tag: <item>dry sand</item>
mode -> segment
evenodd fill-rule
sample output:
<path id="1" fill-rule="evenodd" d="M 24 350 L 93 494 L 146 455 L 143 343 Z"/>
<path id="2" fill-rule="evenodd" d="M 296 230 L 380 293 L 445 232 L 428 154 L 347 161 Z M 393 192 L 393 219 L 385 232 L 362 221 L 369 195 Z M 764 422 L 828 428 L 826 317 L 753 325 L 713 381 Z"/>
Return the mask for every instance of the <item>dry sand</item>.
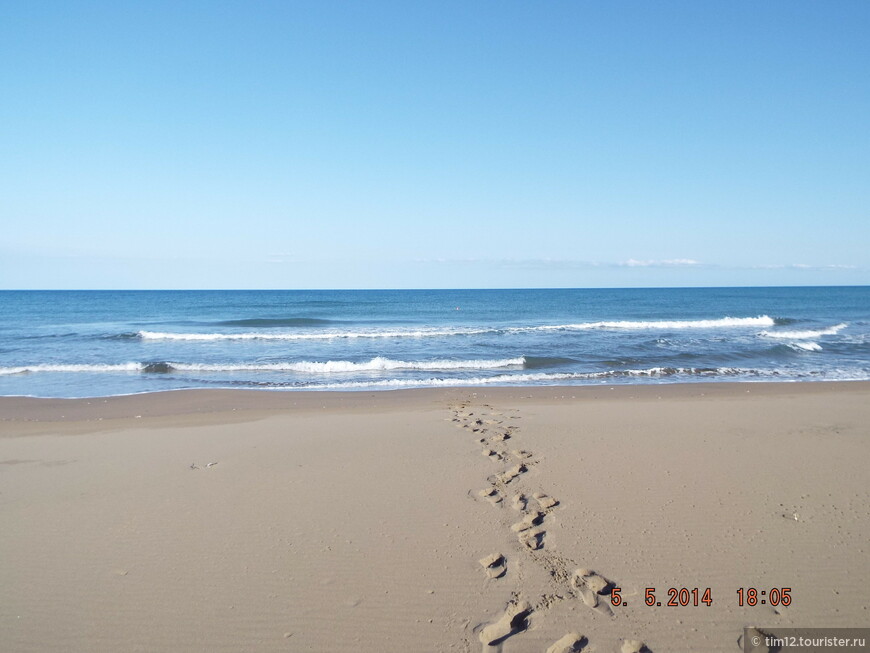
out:
<path id="1" fill-rule="evenodd" d="M 870 521 L 870 383 L 712 384 L 585 388 L 457 389 L 345 394 L 190 391 L 90 400 L 0 399 L 0 647 L 5 651 L 499 651 L 584 651 L 735 652 L 744 626 L 865 626 L 870 622 L 868 576 Z M 789 607 L 738 606 L 737 588 L 791 588 Z M 667 606 L 669 588 L 710 589 L 712 605 Z M 644 605 L 645 588 L 654 586 L 660 607 Z M 610 605 L 615 586 L 626 605 Z"/>

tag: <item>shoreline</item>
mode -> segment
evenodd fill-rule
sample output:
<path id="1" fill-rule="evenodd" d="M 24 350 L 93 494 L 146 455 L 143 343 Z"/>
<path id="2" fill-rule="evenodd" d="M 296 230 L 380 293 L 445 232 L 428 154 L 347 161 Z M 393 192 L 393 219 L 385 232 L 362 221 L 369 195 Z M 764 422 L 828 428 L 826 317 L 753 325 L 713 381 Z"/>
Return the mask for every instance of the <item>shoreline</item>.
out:
<path id="1" fill-rule="evenodd" d="M 546 650 L 572 632 L 585 636 L 590 651 L 621 651 L 626 642 L 642 641 L 652 653 L 736 652 L 743 627 L 860 627 L 870 613 L 870 592 L 863 573 L 870 536 L 870 382 L 823 382 L 419 389 L 345 393 L 196 390 L 71 400 L 0 397 L 0 556 L 11 563 L 0 568 L 0 632 L 15 651 L 176 651 L 300 650 L 376 653 L 413 650 L 517 653 Z M 666 602 L 669 588 L 711 588 L 711 606 L 646 607 L 642 597 L 649 586 Z M 746 588 L 791 588 L 791 606 L 738 605 L 736 591 Z M 626 606 L 610 607 L 611 588 L 619 587 Z"/>
<path id="2" fill-rule="evenodd" d="M 452 401 L 464 395 L 502 401 L 538 401 L 574 399 L 584 401 L 665 398 L 712 397 L 731 397 L 744 395 L 771 396 L 784 394 L 807 395 L 845 390 L 870 391 L 870 380 L 851 381 L 755 382 L 711 382 L 562 386 L 496 386 L 483 388 L 453 387 L 347 391 L 228 389 L 183 389 L 81 398 L 64 398 L 17 396 L 0 396 L 0 438 L 5 433 L 4 425 L 15 423 L 42 424 L 88 422 L 137 418 L 183 418 L 193 416 L 203 419 L 214 413 L 238 413 L 233 421 L 239 421 L 247 413 L 258 411 L 269 412 L 327 410 L 365 410 L 379 406 L 419 406 L 437 402 Z"/>

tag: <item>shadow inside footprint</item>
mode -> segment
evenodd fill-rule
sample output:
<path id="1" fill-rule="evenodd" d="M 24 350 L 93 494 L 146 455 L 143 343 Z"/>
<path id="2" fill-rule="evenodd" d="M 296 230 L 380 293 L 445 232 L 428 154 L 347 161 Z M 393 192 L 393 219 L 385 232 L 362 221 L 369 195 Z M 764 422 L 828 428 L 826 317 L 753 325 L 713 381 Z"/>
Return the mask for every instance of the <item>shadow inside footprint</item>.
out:
<path id="1" fill-rule="evenodd" d="M 539 511 L 537 512 L 529 513 L 520 521 L 511 526 L 511 530 L 517 533 L 530 530 L 531 529 L 542 524 L 545 514 Z"/>
<path id="2" fill-rule="evenodd" d="M 479 491 L 479 496 L 483 497 L 493 505 L 495 505 L 502 502 L 503 498 L 500 492 L 494 487 L 489 487 Z"/>
<path id="3" fill-rule="evenodd" d="M 549 510 L 555 506 L 559 505 L 559 501 L 541 492 L 537 492 L 532 495 L 535 500 L 539 505 L 542 510 Z"/>
<path id="4" fill-rule="evenodd" d="M 510 604 L 503 615 L 498 621 L 483 628 L 479 636 L 481 642 L 487 646 L 498 646 L 510 637 L 527 629 L 529 625 L 528 618 L 532 611 L 531 607 L 526 601 L 515 604 Z"/>
<path id="5" fill-rule="evenodd" d="M 526 465 L 521 463 L 498 475 L 497 478 L 501 483 L 507 484 L 522 474 L 526 473 L 529 469 Z"/>
<path id="6" fill-rule="evenodd" d="M 532 551 L 536 551 L 543 548 L 543 542 L 546 532 L 541 529 L 534 529 L 532 530 L 520 535 L 520 539 L 525 546 Z"/>
<path id="7" fill-rule="evenodd" d="M 610 595 L 615 584 L 590 569 L 581 569 L 575 570 L 571 583 L 586 605 L 600 613 L 611 617 L 613 613 L 608 600 L 602 598 Z"/>
<path id="8" fill-rule="evenodd" d="M 485 557 L 479 561 L 484 570 L 489 578 L 496 579 L 505 575 L 507 571 L 507 561 L 503 555 L 496 553 Z"/>

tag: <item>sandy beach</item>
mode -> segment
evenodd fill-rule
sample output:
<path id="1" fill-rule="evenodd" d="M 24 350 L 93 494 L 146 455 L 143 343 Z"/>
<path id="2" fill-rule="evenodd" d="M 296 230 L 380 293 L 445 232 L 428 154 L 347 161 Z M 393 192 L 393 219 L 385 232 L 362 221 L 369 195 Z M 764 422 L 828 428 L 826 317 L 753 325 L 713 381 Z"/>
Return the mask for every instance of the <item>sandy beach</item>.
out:
<path id="1" fill-rule="evenodd" d="M 97 399 L 0 398 L 0 636 L 4 651 L 505 651 L 638 651 L 664 652 L 739 651 L 743 627 L 865 627 L 870 619 L 867 577 L 870 517 L 870 382 L 451 389 L 342 393 L 183 391 Z M 739 589 L 787 591 L 791 605 L 739 605 Z M 656 606 L 644 603 L 646 588 L 655 588 Z"/>

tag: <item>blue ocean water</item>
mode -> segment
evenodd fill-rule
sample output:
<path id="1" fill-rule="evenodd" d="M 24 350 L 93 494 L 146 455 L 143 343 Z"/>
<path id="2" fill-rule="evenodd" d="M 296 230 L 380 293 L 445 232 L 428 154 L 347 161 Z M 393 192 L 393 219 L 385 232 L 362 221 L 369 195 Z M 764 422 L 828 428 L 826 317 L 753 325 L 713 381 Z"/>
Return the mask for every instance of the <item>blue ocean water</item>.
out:
<path id="1" fill-rule="evenodd" d="M 383 389 L 436 386 L 625 384 L 706 381 L 785 381 L 870 379 L 870 287 L 785 288 L 311 291 L 0 291 L 0 395 L 89 397 L 186 388 L 337 389 Z"/>

